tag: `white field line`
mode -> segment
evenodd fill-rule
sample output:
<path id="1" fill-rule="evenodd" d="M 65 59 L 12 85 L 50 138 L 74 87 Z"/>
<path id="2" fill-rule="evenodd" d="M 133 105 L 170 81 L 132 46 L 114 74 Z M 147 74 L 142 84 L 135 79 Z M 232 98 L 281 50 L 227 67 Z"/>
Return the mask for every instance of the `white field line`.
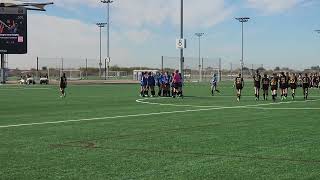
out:
<path id="1" fill-rule="evenodd" d="M 152 102 L 148 102 L 145 100 L 156 99 L 168 99 L 166 98 L 145 98 L 143 99 L 137 99 L 136 102 L 144 104 L 156 105 L 165 106 L 170 106 L 183 107 L 187 107 L 204 108 L 220 108 L 223 106 L 204 106 L 190 105 L 186 105 L 170 104 L 158 103 Z M 236 107 L 247 108 L 263 106 L 276 105 L 281 104 L 285 104 L 300 103 L 311 102 L 320 101 L 320 99 L 318 99 L 316 100 L 298 101 L 290 101 L 280 102 L 276 102 L 261 104 L 248 105 L 242 106 L 233 106 Z M 226 108 L 231 108 L 229 107 L 223 107 Z M 262 100 L 261 102 L 263 102 Z"/>
<path id="2" fill-rule="evenodd" d="M 154 99 L 152 100 L 161 99 L 168 99 L 170 98 L 161 97 L 163 98 L 159 97 L 161 98 L 151 98 L 137 99 L 136 102 L 139 103 L 153 105 L 167 106 L 180 107 L 190 107 L 205 108 L 218 108 L 223 106 L 205 106 L 189 105 L 185 105 L 173 104 L 157 103 L 147 102 L 144 100 L 149 100 Z"/>
<path id="3" fill-rule="evenodd" d="M 58 124 L 75 122 L 92 121 L 99 120 L 116 119 L 120 118 L 137 117 L 150 116 L 154 115 L 173 114 L 181 113 L 192 112 L 208 111 L 213 110 L 225 109 L 242 108 L 246 106 L 235 106 L 233 107 L 221 107 L 202 109 L 187 110 L 175 111 L 162 112 L 154 113 L 148 113 L 138 114 L 126 115 L 107 117 L 92 118 L 82 119 L 73 120 L 55 121 L 43 122 L 35 123 L 17 124 L 10 125 L 6 125 L 0 126 L 0 130 L 2 128 L 10 128 L 15 127 L 30 126 L 39 125 L 54 124 Z"/>
<path id="4" fill-rule="evenodd" d="M 290 107 L 286 108 L 285 107 L 283 108 L 280 107 L 278 108 L 261 107 L 249 107 L 247 108 L 254 109 L 269 110 L 320 110 L 320 108 L 313 108 L 309 107 L 311 108 L 304 107 L 300 107 L 296 108 L 297 107 L 288 108 Z"/>
<path id="5" fill-rule="evenodd" d="M 0 86 L 0 90 L 50 90 L 54 88 L 1 88 Z"/>
<path id="6" fill-rule="evenodd" d="M 56 121 L 52 121 L 35 123 L 17 124 L 0 126 L 0 129 L 6 128 L 21 127 L 39 125 L 55 124 L 59 124 L 77 122 L 84 122 L 101 120 L 114 119 L 124 118 L 133 117 L 139 117 L 157 115 L 170 114 L 174 114 L 192 112 L 210 111 L 212 110 L 231 109 L 258 107 L 264 105 L 280 104 L 282 103 L 271 103 L 267 104 L 247 105 L 242 106 L 224 107 L 216 107 L 201 109 L 186 110 L 176 111 L 159 112 L 155 113 L 146 113 L 138 114 L 126 115 L 106 117 L 91 118 L 81 119 L 72 120 Z M 302 102 L 319 101 L 320 99 L 318 100 L 303 101 L 299 101 L 297 102 Z M 289 103 L 291 102 L 283 102 L 282 104 L 285 103 Z M 296 102 L 298 101 L 292 101 L 291 103 Z"/>

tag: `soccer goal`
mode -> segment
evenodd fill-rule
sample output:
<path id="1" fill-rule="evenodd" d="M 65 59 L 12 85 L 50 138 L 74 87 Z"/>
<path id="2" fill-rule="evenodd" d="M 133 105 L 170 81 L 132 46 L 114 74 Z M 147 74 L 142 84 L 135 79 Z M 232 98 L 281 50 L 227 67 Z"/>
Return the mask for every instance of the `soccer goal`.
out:
<path id="1" fill-rule="evenodd" d="M 68 69 L 66 70 L 61 70 L 61 74 L 60 72 L 61 76 L 64 72 L 66 75 L 67 79 L 72 81 L 73 80 L 82 80 L 82 71 L 80 70 Z"/>

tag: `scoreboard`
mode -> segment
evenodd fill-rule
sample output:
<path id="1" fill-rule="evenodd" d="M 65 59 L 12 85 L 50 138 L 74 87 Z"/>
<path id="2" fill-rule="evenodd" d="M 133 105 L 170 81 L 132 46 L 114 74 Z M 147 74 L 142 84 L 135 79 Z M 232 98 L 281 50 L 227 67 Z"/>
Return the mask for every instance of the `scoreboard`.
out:
<path id="1" fill-rule="evenodd" d="M 23 7 L 0 7 L 0 54 L 26 54 L 27 52 L 27 9 Z"/>

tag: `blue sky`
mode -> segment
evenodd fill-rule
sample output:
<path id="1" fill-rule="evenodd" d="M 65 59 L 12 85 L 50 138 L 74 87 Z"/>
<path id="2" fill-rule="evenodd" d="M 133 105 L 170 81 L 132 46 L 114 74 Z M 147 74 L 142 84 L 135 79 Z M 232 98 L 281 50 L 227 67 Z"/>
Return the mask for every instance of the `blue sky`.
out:
<path id="1" fill-rule="evenodd" d="M 185 37 L 189 43 L 185 53 L 185 57 L 198 57 L 198 42 L 194 35 L 195 31 L 206 33 L 202 40 L 202 56 L 214 59 L 221 58 L 226 67 L 230 62 L 238 64 L 241 57 L 241 26 L 233 17 L 248 16 L 252 18 L 245 26 L 245 64 L 263 64 L 267 67 L 272 68 L 276 66 L 298 68 L 302 68 L 320 64 L 320 35 L 312 31 L 320 28 L 320 2 L 316 0 L 197 0 L 199 1 L 185 0 Z M 111 28 L 110 33 L 112 65 L 125 66 L 141 66 L 160 67 L 160 56 L 179 56 L 179 52 L 175 47 L 175 40 L 179 35 L 179 0 L 164 0 L 160 1 L 154 0 L 116 0 L 111 6 Z M 70 60 L 70 67 L 75 63 L 71 59 L 80 58 L 87 58 L 92 59 L 91 63 L 96 65 L 99 53 L 98 49 L 99 35 L 95 23 L 106 21 L 106 7 L 97 0 L 55 0 L 55 5 L 48 7 L 48 11 L 44 13 L 35 12 L 29 13 L 29 51 L 27 56 L 15 55 L 10 58 L 9 67 L 29 67 L 34 65 L 35 56 L 55 58 L 63 57 Z M 103 31 L 103 55 L 105 58 L 106 46 L 106 32 Z M 46 62 L 45 58 L 43 58 L 43 66 Z"/>

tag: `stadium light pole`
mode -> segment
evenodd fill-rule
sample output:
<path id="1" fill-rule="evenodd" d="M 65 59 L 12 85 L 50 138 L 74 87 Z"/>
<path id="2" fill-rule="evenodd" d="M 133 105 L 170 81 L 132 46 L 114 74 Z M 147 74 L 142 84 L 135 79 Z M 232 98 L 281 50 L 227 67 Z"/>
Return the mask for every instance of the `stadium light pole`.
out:
<path id="1" fill-rule="evenodd" d="M 241 66 L 241 76 L 243 77 L 244 60 L 244 34 L 243 25 L 244 23 L 249 21 L 250 18 L 248 17 L 242 17 L 238 18 L 234 18 L 237 20 L 241 23 L 242 27 L 242 51 Z"/>
<path id="2" fill-rule="evenodd" d="M 199 70 L 199 82 L 202 82 L 202 75 L 201 60 L 201 37 L 205 34 L 203 33 L 195 33 L 195 36 L 197 36 L 199 41 L 199 55 L 198 59 L 199 57 L 199 62 L 198 66 Z"/>
<path id="3" fill-rule="evenodd" d="M 110 40 L 109 36 L 110 30 L 110 4 L 114 2 L 113 0 L 101 0 L 101 3 L 107 4 L 107 57 L 110 62 L 111 57 L 110 59 Z M 107 80 L 107 73 L 106 75 L 107 69 L 107 63 L 105 60 L 105 80 Z"/>
<path id="4" fill-rule="evenodd" d="M 99 76 L 101 79 L 102 67 L 102 28 L 104 28 L 107 23 L 96 23 L 96 24 L 99 28 L 99 41 L 100 39 L 99 44 L 99 49 L 100 47 L 99 52 L 100 53 L 99 60 L 100 58 L 99 67 Z"/>

